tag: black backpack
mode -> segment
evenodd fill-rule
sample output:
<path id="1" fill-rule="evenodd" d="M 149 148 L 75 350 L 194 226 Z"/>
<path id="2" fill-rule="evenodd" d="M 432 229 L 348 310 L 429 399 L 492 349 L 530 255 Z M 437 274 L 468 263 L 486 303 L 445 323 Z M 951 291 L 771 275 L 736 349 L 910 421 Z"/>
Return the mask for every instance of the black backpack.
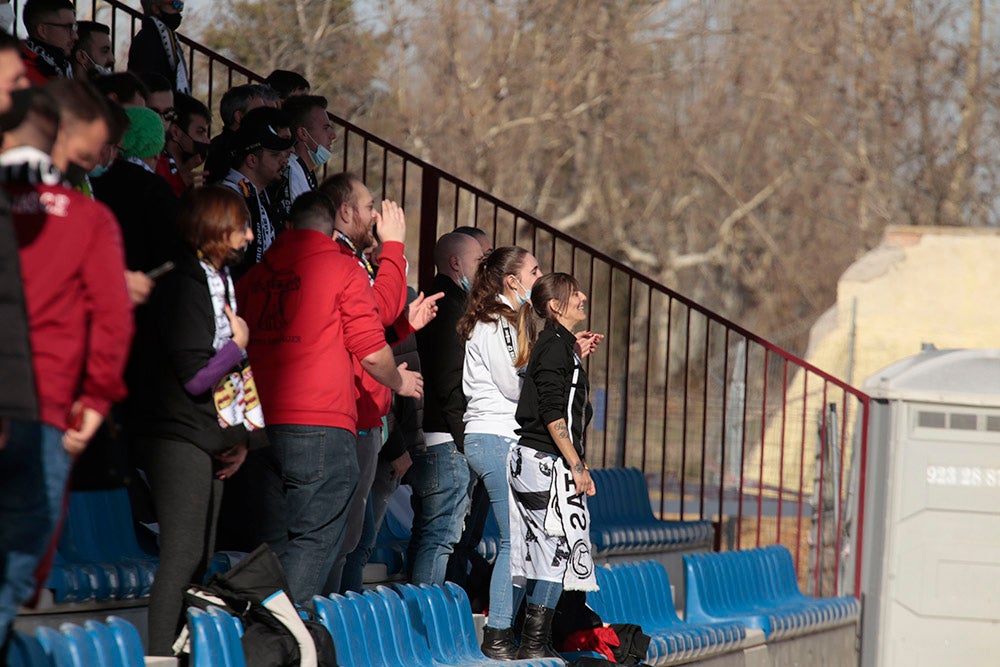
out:
<path id="1" fill-rule="evenodd" d="M 288 586 L 278 558 L 267 545 L 261 545 L 227 573 L 213 575 L 205 586 L 190 586 L 185 594 L 185 604 L 202 609 L 215 606 L 240 619 L 245 629 L 241 640 L 247 667 L 336 667 L 337 663 L 332 637 L 322 624 L 312 618 L 303 620 L 286 592 Z M 174 645 L 175 653 L 189 652 L 190 631 L 185 627 Z"/>

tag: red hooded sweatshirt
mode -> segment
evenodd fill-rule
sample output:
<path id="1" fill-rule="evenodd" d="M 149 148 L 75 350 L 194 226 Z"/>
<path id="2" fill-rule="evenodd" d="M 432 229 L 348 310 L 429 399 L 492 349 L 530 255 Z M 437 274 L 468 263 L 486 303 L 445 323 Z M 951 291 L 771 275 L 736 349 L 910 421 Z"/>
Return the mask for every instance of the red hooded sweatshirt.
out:
<path id="1" fill-rule="evenodd" d="M 247 350 L 267 423 L 324 426 L 356 431 L 357 419 L 352 356 L 361 359 L 381 349 L 386 343 L 368 276 L 355 259 L 342 255 L 335 240 L 317 231 L 292 229 L 278 236 L 259 264 L 242 277 L 236 288 L 241 315 L 248 325 L 251 334 Z"/>
<path id="2" fill-rule="evenodd" d="M 12 166 L 18 154 L 36 165 L 51 169 L 48 157 L 34 149 L 24 147 L 12 150 L 5 156 L 8 181 L 3 186 L 11 198 L 13 223 L 16 231 L 29 327 L 29 334 L 42 422 L 65 431 L 70 424 L 69 411 L 76 400 L 106 416 L 112 403 L 124 398 L 126 391 L 123 375 L 133 333 L 132 307 L 124 280 L 125 265 L 121 233 L 113 214 L 103 205 L 61 185 L 49 185 L 27 176 L 34 168 Z"/>
<path id="3" fill-rule="evenodd" d="M 406 262 L 403 242 L 388 241 L 384 243 L 379 260 L 379 267 L 372 288 L 374 293 L 378 317 L 383 327 L 394 328 L 400 341 L 413 332 L 403 314 L 406 304 Z M 391 390 L 377 381 L 361 366 L 359 358 L 354 357 L 355 382 L 358 405 L 358 429 L 368 430 L 381 425 L 382 417 L 388 414 L 392 396 Z M 359 261 L 347 245 L 337 243 L 341 251 L 346 257 Z"/>

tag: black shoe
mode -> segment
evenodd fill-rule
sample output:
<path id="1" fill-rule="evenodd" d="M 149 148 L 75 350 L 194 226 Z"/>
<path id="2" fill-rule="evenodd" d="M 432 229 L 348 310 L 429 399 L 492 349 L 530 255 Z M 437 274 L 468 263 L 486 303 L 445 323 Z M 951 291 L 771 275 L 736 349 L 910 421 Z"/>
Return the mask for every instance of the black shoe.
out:
<path id="1" fill-rule="evenodd" d="M 484 627 L 484 638 L 481 648 L 484 655 L 489 658 L 496 660 L 513 660 L 517 658 L 517 650 L 513 640 L 513 633 L 511 628 L 501 629 L 492 628 L 488 625 Z"/>
<path id="2" fill-rule="evenodd" d="M 526 612 L 522 629 L 521 640 L 516 659 L 549 658 L 557 658 L 561 659 L 561 655 L 551 646 L 551 635 L 552 625 L 555 609 L 532 604 L 527 604 Z"/>

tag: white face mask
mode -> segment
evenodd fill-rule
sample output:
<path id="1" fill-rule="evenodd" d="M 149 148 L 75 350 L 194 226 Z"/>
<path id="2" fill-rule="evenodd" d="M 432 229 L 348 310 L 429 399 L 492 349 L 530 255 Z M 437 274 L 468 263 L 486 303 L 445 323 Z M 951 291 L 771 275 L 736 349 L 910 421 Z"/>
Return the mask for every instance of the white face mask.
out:
<path id="1" fill-rule="evenodd" d="M 9 2 L 4 4 L 0 5 L 0 28 L 4 29 L 7 32 L 13 34 L 13 28 L 16 18 L 12 2 Z"/>

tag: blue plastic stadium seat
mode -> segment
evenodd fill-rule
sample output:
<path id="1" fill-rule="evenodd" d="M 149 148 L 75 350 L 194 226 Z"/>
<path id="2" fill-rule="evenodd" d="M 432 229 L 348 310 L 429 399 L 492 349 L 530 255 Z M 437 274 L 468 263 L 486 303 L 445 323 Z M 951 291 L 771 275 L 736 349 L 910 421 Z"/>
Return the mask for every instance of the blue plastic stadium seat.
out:
<path id="1" fill-rule="evenodd" d="M 105 621 L 111 631 L 117 652 L 123 665 L 127 667 L 142 667 L 145 663 L 141 640 L 137 630 L 132 624 L 116 616 L 109 616 Z"/>
<path id="2" fill-rule="evenodd" d="M 190 666 L 195 667 L 228 667 L 227 654 L 219 627 L 206 612 L 190 606 L 186 611 L 191 635 L 191 655 Z"/>
<path id="3" fill-rule="evenodd" d="M 687 594 L 686 607 L 688 620 L 702 622 L 737 620 L 750 627 L 761 629 L 770 640 L 797 636 L 832 627 L 856 622 L 860 615 L 860 602 L 852 597 L 826 598 L 808 598 L 799 590 L 791 554 L 784 546 L 775 545 L 757 549 L 719 553 L 684 555 Z"/>
<path id="4" fill-rule="evenodd" d="M 606 623 L 631 623 L 639 625 L 652 638 L 645 661 L 657 665 L 702 658 L 727 652 L 742 647 L 746 634 L 746 628 L 738 622 L 721 622 L 702 624 L 687 623 L 680 620 L 675 612 L 668 575 L 662 565 L 655 561 L 645 561 L 597 568 L 597 575 L 600 591 L 587 593 L 587 602 Z"/>
<path id="5" fill-rule="evenodd" d="M 223 661 L 219 664 L 225 667 L 245 667 L 246 663 L 241 642 L 242 630 L 242 625 L 238 619 L 215 607 L 210 607 L 207 611 L 208 618 L 214 626 L 222 647 Z"/>
<path id="6" fill-rule="evenodd" d="M 711 546 L 714 528 L 710 521 L 666 521 L 657 519 L 652 512 L 646 479 L 642 472 L 635 468 L 592 469 L 592 474 L 598 493 L 587 501 L 591 516 L 591 538 L 596 556 L 628 555 L 701 548 Z"/>
<path id="7" fill-rule="evenodd" d="M 447 665 L 498 667 L 510 665 L 525 667 L 553 667 L 564 665 L 561 661 L 549 659 L 504 662 L 487 659 L 478 648 L 469 601 L 462 589 L 449 583 L 445 587 L 401 585 L 391 589 L 380 585 L 376 590 L 312 598 L 320 621 L 333 637 L 339 664 L 345 667 L 441 667 Z"/>
<path id="8" fill-rule="evenodd" d="M 44 650 L 38 638 L 34 636 L 15 630 L 10 634 L 10 641 L 8 649 L 7 662 L 7 667 L 52 667 L 54 664 Z"/>
<path id="9" fill-rule="evenodd" d="M 60 542 L 54 567 L 47 586 L 51 588 L 57 602 L 99 601 L 129 599 L 148 595 L 154 577 L 157 559 L 140 548 L 135 536 L 127 491 L 123 488 L 106 491 L 74 492 L 70 494 L 69 511 Z"/>

